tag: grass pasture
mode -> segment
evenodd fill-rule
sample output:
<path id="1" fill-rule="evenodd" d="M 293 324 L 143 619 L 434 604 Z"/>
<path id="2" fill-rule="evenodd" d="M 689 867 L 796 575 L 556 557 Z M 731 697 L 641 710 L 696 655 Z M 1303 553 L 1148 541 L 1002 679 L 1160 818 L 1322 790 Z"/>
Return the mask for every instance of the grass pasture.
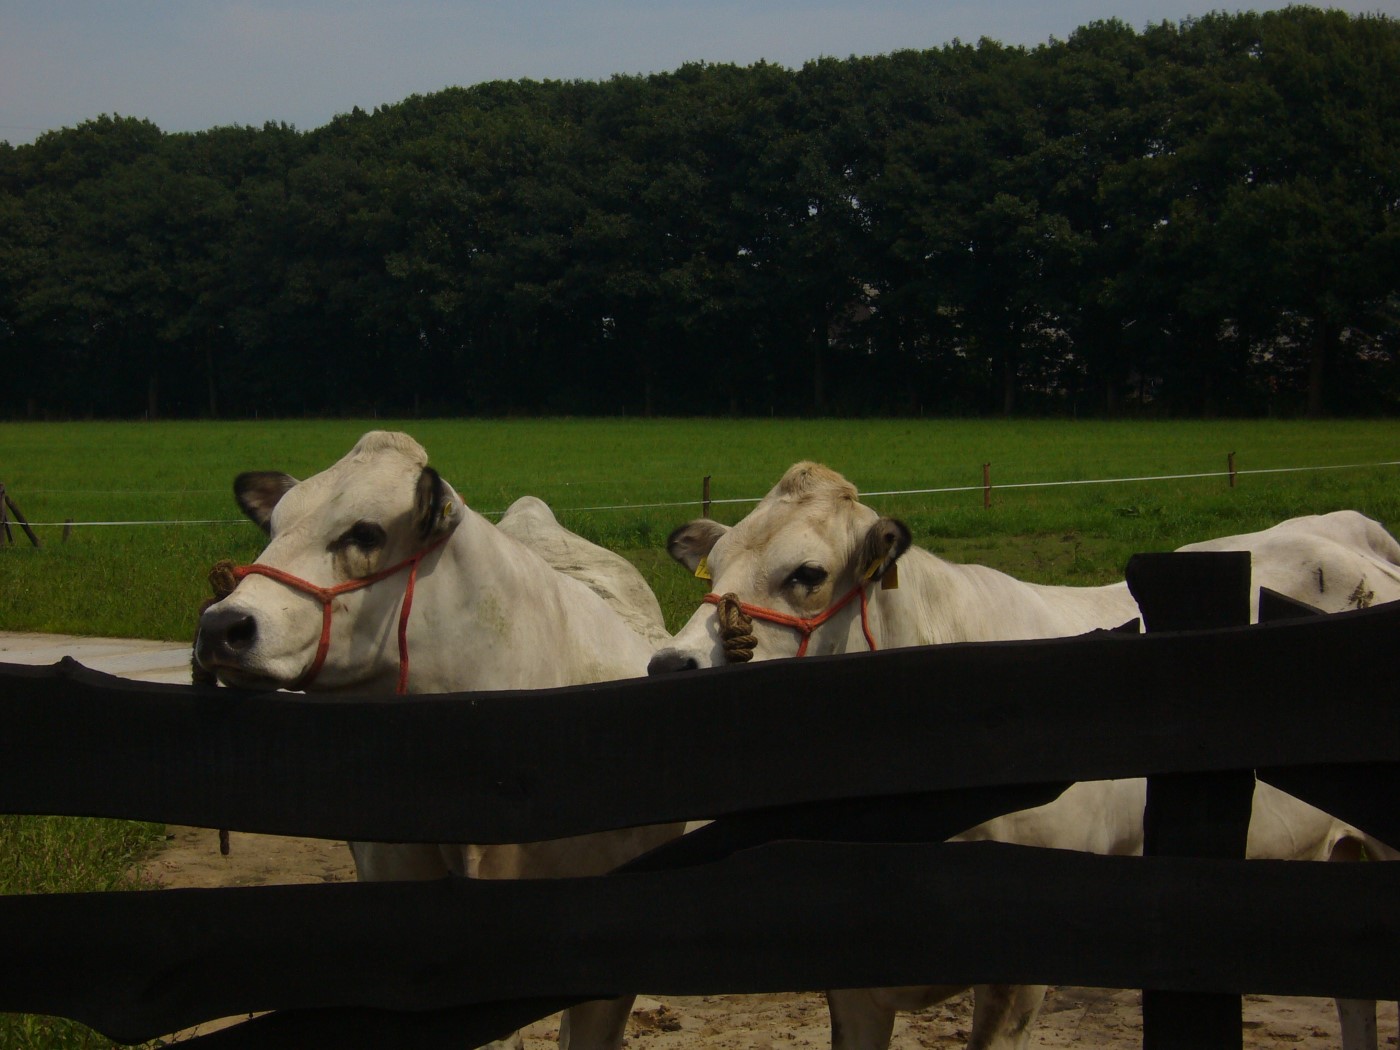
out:
<path id="1" fill-rule="evenodd" d="M 1136 550 L 1165 550 L 1196 539 L 1257 529 L 1289 516 L 1352 506 L 1384 521 L 1400 521 L 1400 470 L 1396 466 L 1242 475 L 1233 491 L 1223 477 L 1182 477 L 1177 480 L 1021 486 L 1223 472 L 1231 450 L 1241 472 L 1385 463 L 1400 459 L 1400 421 L 1278 422 L 867 421 L 552 419 L 490 420 L 0 424 L 0 478 L 46 544 L 34 551 L 16 529 L 16 545 L 0 549 L 0 628 L 176 640 L 189 636 L 210 565 L 220 558 L 252 559 L 262 535 L 239 516 L 231 498 L 231 479 L 244 469 L 283 469 L 303 478 L 337 460 L 365 430 L 378 426 L 408 430 L 426 446 L 434 464 L 477 511 L 500 512 L 520 495 L 535 494 L 552 505 L 565 525 L 631 558 L 653 584 L 673 628 L 688 616 L 701 591 L 664 554 L 664 539 L 674 526 L 699 514 L 702 478 L 710 475 L 715 518 L 734 522 L 759 498 L 798 458 L 818 459 L 841 471 L 867 493 L 959 488 L 967 491 L 868 496 L 867 503 L 910 524 L 917 542 L 953 560 L 979 561 L 1042 583 L 1098 583 L 1118 577 L 1124 560 Z M 982 464 L 991 463 L 994 507 L 982 507 Z M 64 543 L 63 521 L 79 522 Z"/>
<path id="2" fill-rule="evenodd" d="M 1255 530 L 1292 515 L 1352 507 L 1388 523 L 1400 523 L 1400 467 L 1400 433 L 1400 422 L 1087 422 L 692 420 L 310 421 L 305 422 L 0 424 L 0 478 L 45 543 L 34 550 L 16 528 L 13 546 L 0 546 L 0 629 L 170 639 L 190 638 L 210 565 L 222 558 L 250 561 L 261 547 L 261 533 L 238 515 L 231 497 L 231 479 L 245 469 L 283 469 L 302 478 L 329 465 L 373 426 L 408 430 L 428 448 L 434 464 L 477 511 L 494 514 L 525 493 L 546 499 L 566 526 L 631 558 L 656 590 L 673 630 L 693 611 L 704 587 L 668 560 L 663 545 L 672 527 L 699 514 L 702 479 L 710 475 L 715 519 L 736 522 L 798 458 L 818 459 L 846 474 L 865 493 L 936 489 L 951 491 L 866 496 L 869 505 L 909 523 L 917 543 L 953 560 L 982 562 L 1037 582 L 1092 584 L 1119 578 L 1128 555 L 1213 536 Z M 97 890 L 119 886 L 133 856 L 156 838 L 160 830 L 124 822 L 0 817 L 0 893 Z M 108 1047 L 81 1026 L 40 1018 L 0 1016 L 0 1047 Z M 991 463 L 993 507 L 982 508 L 982 463 Z M 1242 476 L 1234 489 L 1220 475 L 1232 450 Z M 64 541 L 62 522 L 78 522 Z"/>

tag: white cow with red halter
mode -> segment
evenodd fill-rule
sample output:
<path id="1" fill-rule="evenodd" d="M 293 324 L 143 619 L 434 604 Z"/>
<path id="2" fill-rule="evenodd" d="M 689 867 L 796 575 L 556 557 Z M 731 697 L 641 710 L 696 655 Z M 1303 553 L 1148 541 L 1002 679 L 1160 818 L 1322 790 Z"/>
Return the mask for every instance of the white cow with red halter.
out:
<path id="1" fill-rule="evenodd" d="M 519 505 L 509 525 L 500 529 L 473 511 L 430 466 L 423 448 L 407 435 L 372 431 L 335 465 L 301 482 L 282 473 L 243 473 L 234 484 L 238 503 L 271 537 L 256 563 L 233 570 L 238 587 L 202 614 L 195 656 L 228 686 L 392 693 L 532 689 L 641 676 L 663 627 L 655 599 L 630 564 L 562 529 L 538 500 Z M 514 846 L 351 843 L 358 875 L 368 880 L 437 878 L 450 874 L 486 877 L 550 877 L 601 874 L 682 832 L 678 824 Z M 581 1005 L 567 1013 L 560 1043 L 589 1049 L 620 1047 L 631 999 Z M 580 573 L 597 573 L 608 601 L 507 533 L 537 541 Z"/>
<path id="2" fill-rule="evenodd" d="M 651 674 L 717 666 L 727 662 L 943 643 L 1059 637 L 1120 626 L 1139 615 L 1127 586 L 1065 587 L 1032 585 L 983 566 L 952 564 L 912 545 L 908 527 L 859 503 L 855 486 L 822 465 L 799 462 L 749 514 L 732 528 L 702 518 L 674 531 L 667 545 L 674 558 L 712 584 L 700 610 L 650 662 Z M 1332 612 L 1400 597 L 1400 546 L 1379 524 L 1351 511 L 1327 515 L 1291 520 L 1264 532 L 1198 544 L 1187 549 L 1252 551 L 1255 582 Z M 1122 855 L 1141 851 L 1143 781 L 1077 783 L 1047 807 L 999 818 L 959 835 Z M 1400 855 L 1310 806 L 1264 785 L 1258 785 L 1248 855 L 1286 859 L 1326 859 L 1347 856 L 1363 843 L 1374 857 Z M 885 1050 L 897 1010 L 925 1007 L 962 989 L 943 987 L 828 991 L 836 1050 Z M 978 988 L 970 1048 L 1025 1048 L 1043 996 L 1042 987 L 983 986 Z M 1374 1048 L 1374 1010 L 1368 1035 L 1364 1008 L 1341 1002 L 1345 1050 Z"/>

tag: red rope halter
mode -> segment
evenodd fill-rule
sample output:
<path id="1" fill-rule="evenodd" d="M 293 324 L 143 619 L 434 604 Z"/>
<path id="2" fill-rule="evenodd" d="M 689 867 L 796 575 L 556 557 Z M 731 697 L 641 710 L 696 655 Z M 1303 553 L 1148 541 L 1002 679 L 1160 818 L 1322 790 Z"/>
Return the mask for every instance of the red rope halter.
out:
<path id="1" fill-rule="evenodd" d="M 369 576 L 348 581 L 328 588 L 319 586 L 276 567 L 256 563 L 232 568 L 232 574 L 240 581 L 248 575 L 261 575 L 277 581 L 309 595 L 322 604 L 322 630 L 315 657 L 309 668 L 288 688 L 294 690 L 304 689 L 317 676 L 325 661 L 329 648 L 333 613 L 332 604 L 334 598 L 346 593 L 365 588 L 397 573 L 406 567 L 410 569 L 398 622 L 399 673 L 396 694 L 403 695 L 407 690 L 409 663 L 407 640 L 407 626 L 413 599 L 419 565 L 426 556 L 444 545 L 450 537 L 450 532 L 410 557 Z"/>
<path id="2" fill-rule="evenodd" d="M 801 641 L 796 656 L 805 656 L 812 633 L 852 601 L 859 597 L 862 629 L 870 651 L 877 651 L 878 647 L 869 624 L 866 584 L 863 580 L 816 617 L 805 618 L 742 602 L 738 603 L 740 610 L 749 617 L 792 628 L 801 634 Z M 703 597 L 702 601 L 717 606 L 722 599 L 720 594 L 712 592 Z"/>

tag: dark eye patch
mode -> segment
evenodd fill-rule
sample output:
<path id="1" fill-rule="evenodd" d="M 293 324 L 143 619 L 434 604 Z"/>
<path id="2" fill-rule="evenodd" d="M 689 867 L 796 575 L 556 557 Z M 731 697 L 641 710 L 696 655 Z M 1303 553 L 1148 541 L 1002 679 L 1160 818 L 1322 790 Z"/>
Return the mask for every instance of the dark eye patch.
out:
<path id="1" fill-rule="evenodd" d="M 372 552 L 383 547 L 387 538 L 385 530 L 376 523 L 360 520 L 335 541 L 332 548 L 340 550 L 353 546 L 364 552 Z"/>
<path id="2" fill-rule="evenodd" d="M 821 585 L 827 579 L 829 574 L 823 567 L 813 564 L 803 564 L 796 569 L 790 577 L 791 581 L 811 589 Z"/>

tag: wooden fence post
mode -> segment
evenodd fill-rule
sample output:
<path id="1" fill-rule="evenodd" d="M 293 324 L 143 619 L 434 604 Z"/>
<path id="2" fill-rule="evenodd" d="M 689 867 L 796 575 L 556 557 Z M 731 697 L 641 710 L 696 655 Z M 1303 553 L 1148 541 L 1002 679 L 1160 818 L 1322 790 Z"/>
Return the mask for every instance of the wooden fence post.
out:
<path id="1" fill-rule="evenodd" d="M 1235 452 L 1232 451 L 1227 454 L 1227 466 L 1229 478 L 1229 488 L 1236 488 L 1237 475 L 1235 463 Z"/>
<path id="2" fill-rule="evenodd" d="M 1126 579 L 1143 615 L 1144 631 L 1202 630 L 1247 625 L 1250 620 L 1251 559 L 1248 552 L 1198 553 L 1137 554 L 1128 563 Z M 1144 855 L 1244 859 L 1254 790 L 1253 770 L 1149 776 L 1144 821 Z M 1172 992 L 1143 989 L 1143 1050 L 1239 1050 L 1242 1046 L 1242 1003 L 1239 995 Z M 1182 677 L 1182 690 L 1190 690 L 1189 674 Z"/>
<path id="3" fill-rule="evenodd" d="M 991 494 L 990 463 L 984 461 L 983 468 L 983 481 L 984 509 L 989 509 L 991 506 Z"/>
<path id="4" fill-rule="evenodd" d="M 7 492 L 4 485 L 0 483 L 0 520 L 7 543 L 13 543 L 13 538 L 6 512 L 12 515 L 32 544 L 36 548 L 42 548 L 42 543 L 32 529 L 21 511 Z"/>
<path id="5" fill-rule="evenodd" d="M 707 475 L 703 477 L 702 494 L 702 517 L 708 519 L 711 515 L 711 476 Z"/>

